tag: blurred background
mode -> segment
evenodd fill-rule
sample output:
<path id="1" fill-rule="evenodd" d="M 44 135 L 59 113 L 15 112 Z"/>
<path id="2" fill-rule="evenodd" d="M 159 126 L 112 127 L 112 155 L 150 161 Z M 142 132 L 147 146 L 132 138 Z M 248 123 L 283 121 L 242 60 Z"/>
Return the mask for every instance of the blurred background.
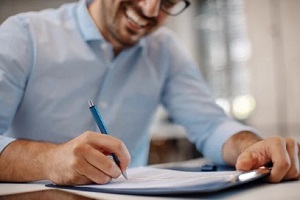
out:
<path id="1" fill-rule="evenodd" d="M 166 26 L 176 31 L 198 64 L 212 91 L 218 104 L 224 109 L 227 114 L 245 124 L 256 127 L 263 136 L 279 135 L 285 137 L 295 137 L 300 141 L 300 44 L 300 0 L 191 0 L 191 7 L 181 15 L 170 18 Z M 184 128 L 172 123 L 165 110 L 160 106 L 150 130 L 152 137 L 149 160 L 149 164 L 169 162 L 185 160 L 202 156 L 186 138 Z M 8 17 L 17 13 L 55 7 L 73 0 L 29 0 L 25 2 L 20 0 L 0 0 L 0 24 Z M 165 152 L 162 156 L 161 152 Z"/>

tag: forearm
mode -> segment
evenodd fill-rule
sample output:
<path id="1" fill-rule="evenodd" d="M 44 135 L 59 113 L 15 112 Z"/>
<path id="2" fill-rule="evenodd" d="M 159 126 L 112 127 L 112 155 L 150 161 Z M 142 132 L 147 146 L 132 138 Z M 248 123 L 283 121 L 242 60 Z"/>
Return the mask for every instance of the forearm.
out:
<path id="1" fill-rule="evenodd" d="M 47 168 L 49 168 L 48 164 L 51 159 L 51 151 L 55 148 L 56 144 L 37 142 L 26 140 L 16 140 L 8 145 L 3 151 L 0 155 L 0 181 L 15 182 L 24 182 L 31 181 L 48 179 L 47 174 Z"/>
<path id="2" fill-rule="evenodd" d="M 257 142 L 263 139 L 254 134 L 250 132 L 246 131 L 243 132 L 240 132 L 230 137 L 225 143 L 223 147 L 223 151 L 222 153 L 225 163 L 231 166 L 235 166 L 238 156 L 248 147 Z"/>
<path id="3" fill-rule="evenodd" d="M 120 176 L 121 172 L 126 170 L 130 162 L 130 155 L 125 145 L 121 140 L 105 134 L 100 134 L 96 132 L 87 131 L 65 143 L 59 144 L 55 144 L 22 140 L 18 140 L 11 143 L 4 149 L 0 155 L 0 181 L 13 182 L 22 182 L 40 180 L 49 180 L 57 184 L 64 185 L 72 185 L 89 184 L 93 183 L 102 184 L 109 182 L 112 178 L 116 178 Z M 120 162 L 120 167 L 113 160 L 108 157 L 111 153 L 115 153 L 117 155 Z"/>

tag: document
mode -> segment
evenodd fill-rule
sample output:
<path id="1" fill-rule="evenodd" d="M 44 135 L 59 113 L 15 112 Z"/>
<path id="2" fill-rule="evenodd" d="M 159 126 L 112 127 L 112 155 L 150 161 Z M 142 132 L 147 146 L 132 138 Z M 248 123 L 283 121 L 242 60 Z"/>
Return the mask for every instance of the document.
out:
<path id="1" fill-rule="evenodd" d="M 117 179 L 113 179 L 110 183 L 103 185 L 96 185 L 98 184 L 69 187 L 50 185 L 50 187 L 58 187 L 70 189 L 99 192 L 103 192 L 123 194 L 132 194 L 155 195 L 162 195 L 194 193 L 206 193 L 220 190 L 254 180 L 266 176 L 269 172 L 269 170 L 254 170 L 250 172 L 231 171 L 219 172 L 188 172 L 165 169 L 150 167 L 140 167 L 127 170 L 128 180 L 121 176 Z"/>

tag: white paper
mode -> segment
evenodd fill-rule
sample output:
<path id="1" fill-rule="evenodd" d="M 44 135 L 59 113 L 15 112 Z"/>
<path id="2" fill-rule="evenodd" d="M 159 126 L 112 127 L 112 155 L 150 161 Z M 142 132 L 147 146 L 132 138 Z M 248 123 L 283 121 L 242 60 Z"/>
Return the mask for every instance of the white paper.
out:
<path id="1" fill-rule="evenodd" d="M 104 185 L 92 185 L 76 186 L 79 187 L 86 187 L 114 189 L 136 189 L 159 188 L 165 188 L 180 187 L 200 185 L 209 183 L 213 183 L 217 181 L 224 181 L 233 180 L 242 173 L 238 171 L 208 172 L 187 172 L 171 170 L 148 167 L 140 167 L 127 170 L 128 180 L 121 176 L 118 178 L 113 180 L 109 183 Z"/>

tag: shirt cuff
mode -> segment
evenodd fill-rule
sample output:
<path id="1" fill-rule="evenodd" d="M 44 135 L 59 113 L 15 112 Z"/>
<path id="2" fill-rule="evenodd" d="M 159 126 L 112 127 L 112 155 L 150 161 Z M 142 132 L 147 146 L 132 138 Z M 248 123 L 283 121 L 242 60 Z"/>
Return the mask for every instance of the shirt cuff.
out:
<path id="1" fill-rule="evenodd" d="M 226 121 L 217 128 L 213 133 L 207 140 L 204 146 L 203 153 L 206 158 L 211 160 L 214 163 L 218 165 L 226 165 L 226 164 L 223 159 L 222 155 L 223 147 L 224 143 L 233 135 L 239 132 L 244 131 L 248 131 L 253 133 L 257 135 L 260 135 L 258 131 L 250 126 L 246 126 L 238 122 L 234 121 Z"/>
<path id="2" fill-rule="evenodd" d="M 3 150 L 4 150 L 7 145 L 16 140 L 17 139 L 1 136 L 0 137 L 0 154 L 1 154 Z"/>

